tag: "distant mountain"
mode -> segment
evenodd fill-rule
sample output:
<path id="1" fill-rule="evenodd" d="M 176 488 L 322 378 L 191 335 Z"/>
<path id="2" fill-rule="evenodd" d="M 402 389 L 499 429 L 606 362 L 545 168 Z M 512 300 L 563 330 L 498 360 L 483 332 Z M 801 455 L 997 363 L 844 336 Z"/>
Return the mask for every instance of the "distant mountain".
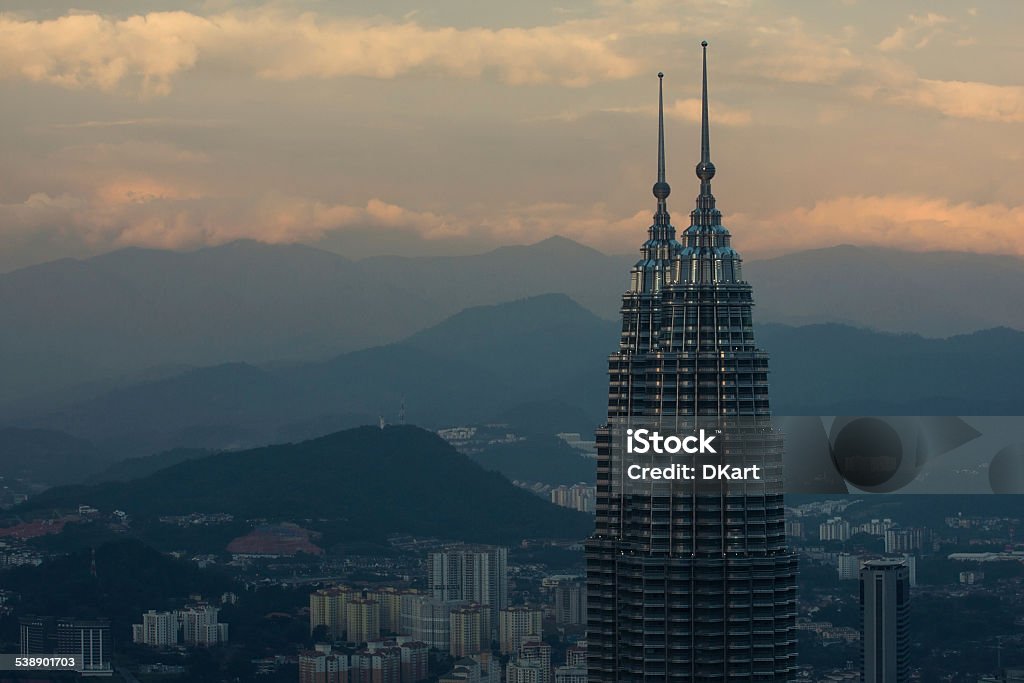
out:
<path id="1" fill-rule="evenodd" d="M 23 423 L 62 429 L 90 438 L 113 452 L 137 454 L 184 446 L 216 449 L 237 448 L 280 441 L 306 439 L 331 431 L 377 422 L 379 416 L 397 423 L 403 401 L 409 421 L 433 427 L 495 420 L 496 416 L 525 421 L 514 425 L 527 432 L 533 425 L 525 423 L 537 404 L 565 406 L 570 426 L 599 420 L 605 401 L 604 371 L 607 355 L 614 342 L 617 324 L 600 319 L 563 295 L 547 295 L 500 305 L 467 309 L 438 325 L 394 344 L 345 354 L 324 362 L 276 364 L 261 367 L 239 363 L 195 369 L 173 377 L 136 384 Z"/>
<path id="2" fill-rule="evenodd" d="M 177 376 L 131 386 L 20 424 L 78 434 L 114 453 L 136 454 L 182 447 L 233 449 L 275 442 L 300 440 L 378 420 L 397 423 L 403 402 L 408 421 L 432 428 L 478 423 L 507 422 L 519 433 L 548 437 L 561 430 L 588 433 L 605 418 L 607 354 L 617 346 L 618 324 L 600 319 L 562 295 L 552 295 L 467 310 L 430 329 L 395 344 L 349 353 L 325 362 L 266 365 L 231 364 L 191 370 Z M 886 333 L 834 324 L 797 327 L 767 324 L 756 331 L 759 345 L 771 353 L 771 394 L 776 414 L 1021 414 L 1024 404 L 1017 385 L 1024 374 L 1024 332 L 1001 328 L 941 339 Z"/>
<path id="3" fill-rule="evenodd" d="M 629 281 L 629 269 L 638 257 L 631 254 L 610 256 L 566 238 L 555 236 L 534 244 L 525 246 L 504 246 L 483 254 L 468 256 L 410 258 L 394 257 L 373 257 L 358 262 L 372 272 L 400 272 L 404 281 L 415 284 L 416 290 L 436 301 L 449 301 L 460 309 L 552 292 L 563 293 L 600 316 L 611 319 L 618 316 L 622 294 Z"/>
<path id="4" fill-rule="evenodd" d="M 160 470 L 185 461 L 209 456 L 214 453 L 209 450 L 193 448 L 180 448 L 161 452 L 153 455 L 126 459 L 114 463 L 108 467 L 87 477 L 84 483 L 93 484 L 111 481 L 129 481 L 150 475 Z"/>
<path id="5" fill-rule="evenodd" d="M 555 486 L 563 484 L 569 485 L 581 482 L 594 483 L 596 475 L 596 460 L 586 457 L 560 439 L 553 436 L 528 438 L 522 441 L 494 444 L 469 457 L 486 469 L 497 471 L 512 480 L 544 483 Z"/>
<path id="6" fill-rule="evenodd" d="M 627 278 L 625 263 L 559 237 L 534 245 L 501 248 L 484 255 L 446 258 L 348 260 L 336 254 L 300 245 L 272 245 L 243 241 L 186 253 L 131 248 L 84 260 L 63 259 L 0 275 L 0 316 L 6 322 L 0 330 L 0 402 L 24 401 L 38 395 L 53 399 L 84 384 L 131 374 L 162 365 L 208 365 L 226 362 L 260 363 L 283 358 L 311 360 L 401 339 L 470 306 L 563 290 L 595 305 L 605 299 L 611 312 Z"/>
<path id="7" fill-rule="evenodd" d="M 227 361 L 321 356 L 395 339 L 440 319 L 444 315 L 425 303 L 413 289 L 393 285 L 386 276 L 367 279 L 365 270 L 337 255 L 298 245 L 271 246 L 253 242 L 241 242 L 185 253 L 131 248 L 82 261 L 65 259 L 0 275 L 0 310 L 6 323 L 0 330 L 0 371 L 5 377 L 2 399 L 23 396 L 70 384 L 129 373 L 160 364 L 208 364 Z M 380 315 L 382 301 L 387 303 L 388 315 Z"/>
<path id="8" fill-rule="evenodd" d="M 917 335 L 884 333 L 832 324 L 797 327 L 764 324 L 755 332 L 759 345 L 771 354 L 769 381 L 775 414 L 799 414 L 986 415 L 1021 414 L 1024 403 L 1018 384 L 1024 375 L 1024 332 L 1001 327 L 943 339 L 924 338 Z"/>
<path id="9" fill-rule="evenodd" d="M 485 471 L 434 434 L 415 427 L 363 427 L 296 444 L 278 445 L 185 461 L 144 478 L 132 481 L 50 489 L 17 508 L 18 513 L 77 507 L 83 500 L 102 510 L 122 509 L 142 524 L 160 515 L 196 512 L 228 512 L 241 519 L 259 518 L 274 521 L 307 520 L 304 524 L 324 533 L 327 543 L 351 540 L 381 540 L 390 534 L 402 533 L 470 541 L 513 542 L 523 538 L 582 538 L 592 530 L 592 519 L 587 515 L 557 507 L 511 484 L 500 474 Z"/>
<path id="10" fill-rule="evenodd" d="M 795 253 L 772 259 L 745 262 L 743 276 L 755 286 L 756 320 L 800 325 L 834 322 L 880 330 L 942 337 L 1002 326 L 1024 330 L 1024 259 L 1015 256 L 989 255 L 954 252 L 916 253 L 883 248 L 844 245 Z"/>
<path id="11" fill-rule="evenodd" d="M 115 459 L 109 454 L 103 452 L 90 442 L 63 432 L 54 430 L 9 427 L 0 429 L 0 478 L 9 480 L 24 479 L 39 484 L 57 485 L 80 481 L 86 476 L 110 464 Z"/>
<path id="12" fill-rule="evenodd" d="M 528 246 L 502 247 L 480 255 L 371 258 L 353 261 L 330 252 L 299 245 L 269 245 L 245 241 L 185 253 L 132 248 L 85 260 L 63 259 L 0 275 L 0 376 L 0 402 L 25 414 L 45 405 L 78 401 L 131 382 L 148 369 L 240 362 L 259 364 L 279 359 L 312 360 L 401 340 L 466 308 L 554 292 L 566 294 L 602 318 L 615 319 L 635 255 L 609 256 L 564 238 L 556 237 Z M 746 263 L 746 277 L 755 285 L 758 321 L 794 324 L 836 322 L 875 329 L 943 336 L 1003 325 L 1024 329 L 1024 261 L 1014 257 L 951 253 L 927 254 L 852 247 L 834 247 Z"/>

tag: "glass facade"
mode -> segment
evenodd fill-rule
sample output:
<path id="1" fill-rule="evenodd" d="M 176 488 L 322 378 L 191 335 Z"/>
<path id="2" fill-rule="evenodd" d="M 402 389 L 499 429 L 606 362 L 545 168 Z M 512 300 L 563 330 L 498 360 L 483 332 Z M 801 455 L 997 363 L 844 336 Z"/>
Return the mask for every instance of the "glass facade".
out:
<path id="1" fill-rule="evenodd" d="M 598 430 L 596 530 L 587 543 L 588 674 L 590 683 L 669 681 L 691 683 L 719 681 L 777 683 L 794 680 L 796 669 L 796 557 L 786 547 L 782 487 L 782 436 L 771 427 L 768 391 L 768 355 L 756 347 L 752 324 L 753 289 L 742 279 L 741 258 L 734 249 L 710 189 L 715 168 L 710 159 L 707 113 L 707 74 L 705 45 L 701 160 L 696 169 L 701 188 L 689 226 L 678 241 L 666 206 L 670 190 L 664 174 L 664 128 L 659 84 L 659 167 L 654 192 L 658 206 L 623 300 L 620 346 L 609 358 L 608 423 Z M 719 457 L 722 464 L 758 464 L 766 475 L 756 483 L 737 485 L 652 487 L 647 493 L 617 481 L 624 459 L 620 431 L 639 424 L 677 430 L 711 423 L 723 432 Z"/>

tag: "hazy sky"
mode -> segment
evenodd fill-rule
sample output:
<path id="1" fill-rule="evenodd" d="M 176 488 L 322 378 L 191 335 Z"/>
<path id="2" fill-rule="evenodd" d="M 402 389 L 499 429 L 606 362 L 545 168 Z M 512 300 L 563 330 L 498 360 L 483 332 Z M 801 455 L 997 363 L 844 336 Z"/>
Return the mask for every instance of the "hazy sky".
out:
<path id="1" fill-rule="evenodd" d="M 1024 254 L 1024 2 L 804 0 L 690 2 L 653 0 L 573 2 L 442 0 L 226 2 L 0 0 L 0 269 L 133 245 L 188 249 L 243 238 L 323 244 L 351 253 L 468 251 L 562 234 L 609 252 L 631 251 L 640 243 L 654 207 L 657 71 L 666 72 L 668 170 L 674 224 L 685 227 L 697 188 L 700 40 L 709 40 L 714 190 L 741 252 L 750 257 L 841 243 Z"/>

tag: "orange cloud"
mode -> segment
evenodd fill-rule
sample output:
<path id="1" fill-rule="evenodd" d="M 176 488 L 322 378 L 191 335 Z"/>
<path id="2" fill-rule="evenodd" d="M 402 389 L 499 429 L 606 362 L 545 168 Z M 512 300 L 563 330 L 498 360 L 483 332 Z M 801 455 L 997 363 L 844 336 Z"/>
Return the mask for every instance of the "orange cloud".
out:
<path id="1" fill-rule="evenodd" d="M 722 105 L 709 106 L 709 115 L 715 125 L 734 126 L 746 126 L 752 122 L 752 116 L 749 110 L 736 109 Z M 681 120 L 692 122 L 700 122 L 702 117 L 702 101 L 696 97 L 687 99 L 677 99 L 666 107 L 666 115 Z"/>
<path id="2" fill-rule="evenodd" d="M 857 50 L 858 40 L 855 34 L 834 36 L 813 34 L 807 31 L 801 21 L 795 18 L 754 29 L 751 44 L 753 54 L 741 63 L 745 69 L 780 82 L 797 84 L 834 86 L 855 97 L 933 110 L 950 117 L 983 121 L 1010 123 L 1024 122 L 1024 86 L 922 78 L 908 65 L 890 58 Z M 946 33 L 944 27 L 952 21 L 943 15 L 930 13 L 922 16 L 910 16 L 910 27 L 899 29 L 880 43 L 879 50 L 884 52 L 923 47 L 939 35 Z M 958 45 L 970 44 L 972 39 L 950 37 L 950 43 Z"/>
<path id="3" fill-rule="evenodd" d="M 1024 86 L 1005 86 L 976 82 L 950 81 L 919 79 L 915 87 L 893 97 L 897 101 L 937 110 L 950 117 L 1008 123 L 1017 123 L 1024 122 Z"/>
<path id="4" fill-rule="evenodd" d="M 909 15 L 909 25 L 899 27 L 877 45 L 880 50 L 887 52 L 910 49 L 920 49 L 927 46 L 933 39 L 943 33 L 943 26 L 952 22 L 951 18 L 935 13 L 930 12 L 923 15 Z"/>
<path id="5" fill-rule="evenodd" d="M 145 95 L 168 94 L 173 77 L 206 62 L 269 79 L 286 80 L 356 76 L 389 79 L 413 73 L 438 74 L 462 78 L 480 78 L 488 75 L 512 85 L 555 83 L 577 87 L 601 80 L 626 78 L 638 72 L 637 62 L 615 51 L 616 37 L 570 21 L 562 25 L 499 29 L 479 28 L 425 27 L 411 20 L 401 21 L 327 18 L 311 13 L 289 15 L 270 9 L 235 11 L 206 17 L 186 12 L 155 12 L 118 19 L 92 14 L 73 14 L 39 22 L 0 13 L 0 77 L 25 79 L 70 88 L 94 87 L 108 92 L 131 82 Z"/>
<path id="6" fill-rule="evenodd" d="M 429 240 L 468 235 L 491 238 L 496 245 L 534 242 L 554 234 L 564 235 L 608 252 L 633 251 L 639 245 L 652 218 L 649 207 L 625 216 L 601 202 L 584 206 L 559 202 L 490 206 L 486 212 L 457 214 L 415 210 L 375 198 L 362 205 L 332 203 L 301 197 L 270 195 L 258 199 L 197 197 L 183 189 L 146 183 L 136 186 L 107 185 L 91 197 L 37 193 L 18 204 L 0 205 L 0 235 L 52 232 L 100 250 L 128 245 L 177 249 L 219 244 L 247 237 L 270 243 L 313 242 L 333 231 L 367 227 L 414 231 Z M 770 215 L 732 214 L 725 218 L 743 255 L 758 257 L 847 243 L 920 251 L 967 251 L 1024 256 L 1024 206 L 959 202 L 925 195 L 840 196 Z M 686 225 L 685 210 L 679 208 L 676 220 L 680 232 Z"/>
<path id="7" fill-rule="evenodd" d="M 715 126 L 746 126 L 751 124 L 753 119 L 751 112 L 747 110 L 734 108 L 718 103 L 712 103 L 709 107 L 709 115 Z M 668 102 L 665 107 L 665 113 L 667 117 L 692 123 L 700 123 L 702 118 L 702 101 L 696 97 Z M 657 105 L 647 105 L 635 107 L 617 107 L 600 109 L 601 112 L 610 113 L 641 114 L 651 117 L 657 117 Z M 585 114 L 570 112 L 563 112 L 552 116 L 546 117 L 539 120 L 555 120 L 567 122 L 572 122 L 582 118 Z"/>
<path id="8" fill-rule="evenodd" d="M 839 197 L 816 202 L 812 207 L 800 207 L 765 218 L 748 215 L 734 215 L 728 221 L 746 253 L 765 255 L 846 243 L 919 251 L 961 251 L 1024 255 L 1024 206 L 1010 206 L 998 203 L 953 202 L 945 198 L 921 196 L 885 195 Z"/>

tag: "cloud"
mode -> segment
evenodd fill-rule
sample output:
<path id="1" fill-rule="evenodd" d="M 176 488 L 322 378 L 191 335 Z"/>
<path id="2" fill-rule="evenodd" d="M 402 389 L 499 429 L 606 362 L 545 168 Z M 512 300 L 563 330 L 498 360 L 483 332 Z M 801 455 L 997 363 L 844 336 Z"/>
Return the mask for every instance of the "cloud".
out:
<path id="1" fill-rule="evenodd" d="M 1024 255 L 1024 205 L 1010 206 L 1000 203 L 954 202 L 946 198 L 915 195 L 840 196 L 820 201 L 809 207 L 799 207 L 767 217 L 735 215 L 727 221 L 741 237 L 745 252 L 764 255 L 847 243 L 919 251 L 943 250 Z"/>
<path id="2" fill-rule="evenodd" d="M 920 49 L 925 47 L 935 38 L 945 32 L 944 26 L 952 22 L 952 19 L 946 16 L 930 12 L 923 15 L 909 15 L 909 25 L 899 27 L 890 35 L 885 38 L 878 44 L 878 48 L 884 52 L 889 52 L 911 49 Z"/>
<path id="3" fill-rule="evenodd" d="M 0 236 L 11 243 L 44 237 L 54 243 L 80 244 L 91 250 L 100 251 L 127 246 L 138 246 L 175 249 L 203 247 L 248 238 L 270 243 L 315 241 L 331 231 L 355 228 L 411 229 L 428 239 L 466 235 L 471 223 L 425 211 L 416 211 L 375 198 L 362 205 L 332 203 L 310 198 L 270 194 L 260 197 L 204 196 L 191 189 L 148 177 L 132 177 L 104 182 L 88 195 L 34 193 L 19 203 L 0 204 Z"/>
<path id="4" fill-rule="evenodd" d="M 855 51 L 856 35 L 820 35 L 809 33 L 799 19 L 790 19 L 754 29 L 751 45 L 754 55 L 740 63 L 743 68 L 769 79 L 790 84 L 831 86 L 855 98 L 932 110 L 949 117 L 991 122 L 1016 123 L 1024 121 L 1024 86 L 922 78 L 908 65 L 890 57 Z M 886 45 L 882 50 L 891 52 L 904 47 L 923 47 L 951 21 L 945 15 L 930 14 L 910 17 L 911 26 L 899 29 L 883 41 Z M 962 44 L 970 38 L 959 38 L 952 42 Z"/>
<path id="5" fill-rule="evenodd" d="M 869 65 L 849 46 L 850 41 L 844 36 L 832 36 L 807 30 L 804 23 L 796 17 L 756 26 L 750 30 L 749 49 L 750 56 L 740 62 L 741 69 L 780 82 L 798 84 L 824 84 L 837 85 L 864 72 Z"/>
<path id="6" fill-rule="evenodd" d="M 987 121 L 1010 123 L 1024 122 L 1024 86 L 1004 86 L 978 82 L 950 81 L 919 79 L 914 87 L 893 97 L 896 101 L 936 110 L 950 117 Z"/>
<path id="7" fill-rule="evenodd" d="M 628 215 L 618 214 L 602 202 L 585 207 L 569 203 L 549 202 L 472 207 L 457 213 L 418 210 L 373 197 L 364 204 L 332 203 L 313 198 L 270 193 L 260 197 L 204 196 L 187 187 L 152 178 L 133 177 L 102 182 L 90 195 L 35 193 L 19 203 L 0 204 L 0 238 L 10 245 L 41 240 L 81 252 L 98 252 L 128 246 L 174 249 L 200 248 L 246 238 L 272 243 L 315 242 L 333 232 L 354 229 L 377 228 L 382 230 L 413 231 L 427 240 L 469 236 L 493 240 L 495 245 L 534 242 L 558 233 L 612 251 L 635 247 L 651 220 L 651 208 Z"/>
<path id="8" fill-rule="evenodd" d="M 709 105 L 709 117 L 714 125 L 733 126 L 746 126 L 752 122 L 752 116 L 749 110 L 736 109 L 722 105 Z M 666 107 L 666 115 L 676 119 L 699 123 L 702 118 L 702 101 L 696 97 L 688 99 L 678 99 Z"/>
<path id="9" fill-rule="evenodd" d="M 267 79 L 284 80 L 354 76 L 390 79 L 412 74 L 437 75 L 461 78 L 492 78 L 511 85 L 556 83 L 573 87 L 631 76 L 638 71 L 637 61 L 616 52 L 616 37 L 584 21 L 525 28 L 463 28 L 423 26 L 410 17 L 402 21 L 328 18 L 309 12 L 291 15 L 265 8 L 203 16 L 186 12 L 156 12 L 119 19 L 92 13 L 78 13 L 40 21 L 28 20 L 9 14 L 0 14 L 0 78 L 21 79 L 75 89 L 90 88 L 111 91 L 129 85 L 148 96 L 169 94 L 174 77 L 206 64 Z"/>
<path id="10" fill-rule="evenodd" d="M 562 202 L 497 205 L 454 213 L 417 210 L 374 198 L 361 205 L 325 202 L 314 198 L 270 194 L 259 198 L 200 197 L 178 188 L 147 181 L 105 185 L 92 196 L 33 194 L 20 203 L 0 205 L 0 234 L 9 244 L 42 239 L 52 244 L 82 245 L 85 253 L 130 246 L 176 249 L 198 248 L 248 238 L 270 243 L 315 242 L 333 232 L 354 229 L 411 230 L 427 240 L 469 236 L 492 240 L 495 245 L 534 242 L 558 233 L 611 253 L 635 250 L 652 220 L 652 207 L 624 214 L 602 202 L 585 205 Z M 946 198 L 917 195 L 860 195 L 836 197 L 769 215 L 731 213 L 726 220 L 746 256 L 761 257 L 846 243 L 918 251 L 949 250 L 1024 256 L 1024 207 L 995 203 L 954 202 Z M 685 226 L 685 207 L 676 211 L 679 231 Z"/>
<path id="11" fill-rule="evenodd" d="M 218 128 L 228 125 L 229 121 L 209 119 L 180 119 L 165 117 L 149 117 L 147 118 L 96 120 L 91 120 L 51 124 L 50 128 L 57 130 L 120 128 L 146 127 L 157 128 Z"/>
<path id="12" fill-rule="evenodd" d="M 45 21 L 22 20 L 11 15 L 0 15 L 0 77 L 25 79 L 70 88 L 95 87 L 108 92 L 129 78 L 136 79 L 144 94 L 167 94 L 172 76 L 195 66 L 202 43 L 210 40 L 213 29 L 210 21 L 184 12 L 165 12 L 114 20 L 95 14 L 72 14 Z"/>
<path id="13" fill-rule="evenodd" d="M 749 110 L 732 108 L 726 105 L 712 102 L 709 106 L 709 118 L 713 125 L 732 126 L 749 126 L 752 122 L 752 115 Z M 668 118 L 685 121 L 692 123 L 700 123 L 702 119 L 702 101 L 697 98 L 687 98 L 668 102 L 665 107 L 665 113 Z M 602 108 L 600 112 L 609 113 L 641 114 L 651 117 L 657 117 L 657 105 Z M 573 122 L 579 119 L 584 115 L 570 112 L 562 112 L 539 120 L 557 120 L 565 122 Z"/>

